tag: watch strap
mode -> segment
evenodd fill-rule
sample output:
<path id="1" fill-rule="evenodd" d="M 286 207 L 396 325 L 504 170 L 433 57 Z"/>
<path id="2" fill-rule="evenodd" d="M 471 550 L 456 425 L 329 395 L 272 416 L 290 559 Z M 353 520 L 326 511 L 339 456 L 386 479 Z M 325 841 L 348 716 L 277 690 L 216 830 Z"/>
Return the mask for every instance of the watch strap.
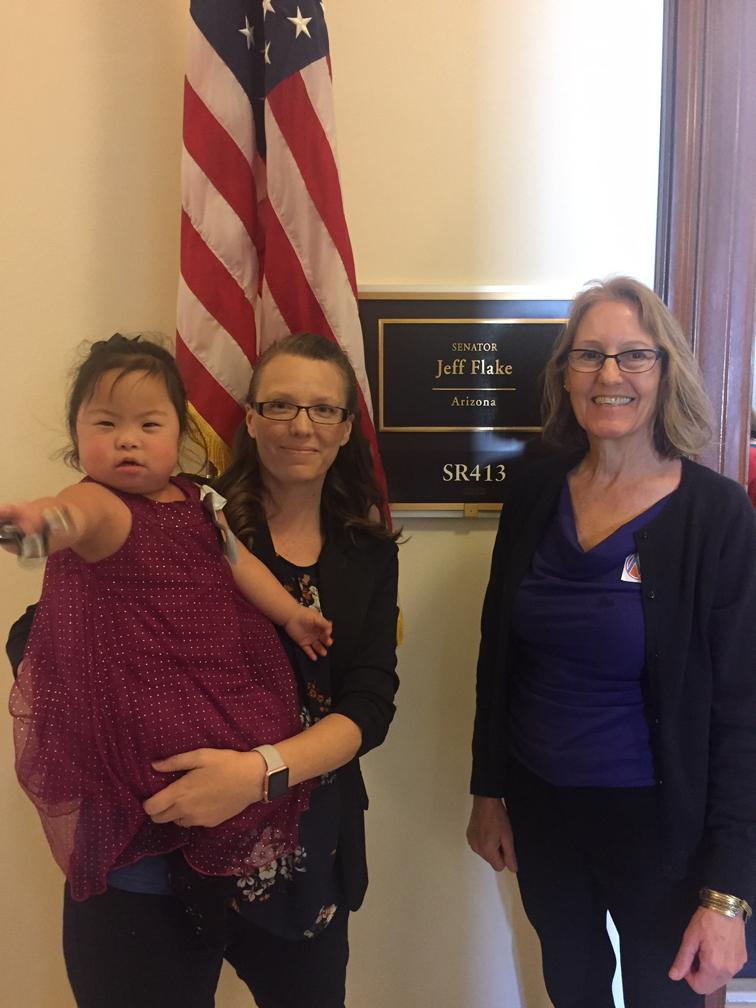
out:
<path id="1" fill-rule="evenodd" d="M 277 749 L 272 745 L 268 744 L 264 744 L 254 748 L 252 751 L 257 752 L 261 755 L 266 764 L 268 772 L 273 772 L 287 767 L 285 763 Z"/>
<path id="2" fill-rule="evenodd" d="M 263 801 L 267 802 L 282 796 L 288 791 L 289 768 L 273 745 L 266 744 L 253 748 L 252 752 L 258 752 L 262 757 L 266 765 L 266 772 L 263 782 Z"/>

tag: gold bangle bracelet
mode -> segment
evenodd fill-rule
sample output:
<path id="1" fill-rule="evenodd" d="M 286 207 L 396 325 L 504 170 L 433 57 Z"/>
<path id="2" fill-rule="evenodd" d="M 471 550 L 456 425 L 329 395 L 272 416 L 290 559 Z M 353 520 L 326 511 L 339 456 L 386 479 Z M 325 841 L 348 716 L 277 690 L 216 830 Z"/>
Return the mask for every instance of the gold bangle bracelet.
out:
<path id="1" fill-rule="evenodd" d="M 751 918 L 752 910 L 748 902 L 732 895 L 723 893 L 704 887 L 699 892 L 700 905 L 726 916 L 734 918 L 742 915 L 744 920 Z"/>

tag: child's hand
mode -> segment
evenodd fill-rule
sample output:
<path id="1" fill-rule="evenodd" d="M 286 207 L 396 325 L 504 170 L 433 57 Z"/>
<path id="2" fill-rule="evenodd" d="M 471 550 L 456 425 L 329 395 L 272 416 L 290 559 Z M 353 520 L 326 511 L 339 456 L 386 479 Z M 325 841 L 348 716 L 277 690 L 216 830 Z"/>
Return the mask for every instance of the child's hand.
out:
<path id="1" fill-rule="evenodd" d="M 0 544 L 5 550 L 23 558 L 44 558 L 48 554 L 49 533 L 70 531 L 71 525 L 67 509 L 54 498 L 44 498 L 36 501 L 0 505 Z"/>
<path id="2" fill-rule="evenodd" d="M 0 504 L 0 524 L 15 526 L 22 535 L 38 534 L 47 531 L 49 516 L 56 510 L 60 510 L 59 500 L 50 497 L 28 502 L 23 502 Z"/>
<path id="3" fill-rule="evenodd" d="M 308 607 L 297 605 L 296 610 L 283 626 L 284 630 L 296 643 L 300 645 L 310 659 L 314 661 L 319 657 L 327 654 L 327 649 L 332 643 L 332 622 L 326 619 L 313 607 Z"/>

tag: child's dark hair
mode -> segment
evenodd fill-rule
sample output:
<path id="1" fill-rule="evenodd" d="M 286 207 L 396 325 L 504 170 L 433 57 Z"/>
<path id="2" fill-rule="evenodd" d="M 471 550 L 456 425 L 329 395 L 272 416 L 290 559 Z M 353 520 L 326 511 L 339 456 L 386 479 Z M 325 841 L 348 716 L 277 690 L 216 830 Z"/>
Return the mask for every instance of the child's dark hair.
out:
<path id="1" fill-rule="evenodd" d="M 71 441 L 71 446 L 63 455 L 65 462 L 79 469 L 78 443 L 76 433 L 77 418 L 82 405 L 90 399 L 99 380 L 109 371 L 120 371 L 117 380 L 129 373 L 140 372 L 163 380 L 169 397 L 178 417 L 181 437 L 188 433 L 194 438 L 196 434 L 195 427 L 189 416 L 186 391 L 173 356 L 168 350 L 156 343 L 136 337 L 131 339 L 117 333 L 107 340 L 97 341 L 91 345 L 87 356 L 75 371 L 67 402 L 66 415 L 67 428 Z"/>
<path id="2" fill-rule="evenodd" d="M 336 342 L 312 333 L 299 333 L 283 337 L 267 348 L 257 361 L 246 400 L 250 406 L 257 401 L 261 377 L 267 363 L 281 354 L 333 364 L 344 378 L 346 394 L 345 406 L 354 419 L 350 439 L 339 449 L 336 459 L 326 474 L 322 495 L 322 512 L 343 526 L 361 529 L 377 536 L 396 539 L 399 533 L 394 533 L 387 527 L 383 518 L 383 497 L 375 479 L 370 447 L 360 427 L 360 400 L 357 380 L 350 359 Z M 215 484 L 228 501 L 225 511 L 232 529 L 246 543 L 264 520 L 264 489 L 256 443 L 243 423 L 237 431 L 232 448 L 232 462 Z"/>

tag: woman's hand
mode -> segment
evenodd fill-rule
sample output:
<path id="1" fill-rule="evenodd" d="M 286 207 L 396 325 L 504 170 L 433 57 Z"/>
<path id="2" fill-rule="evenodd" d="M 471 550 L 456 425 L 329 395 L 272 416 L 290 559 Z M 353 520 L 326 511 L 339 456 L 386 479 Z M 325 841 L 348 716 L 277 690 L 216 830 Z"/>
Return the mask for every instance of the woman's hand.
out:
<path id="1" fill-rule="evenodd" d="M 675 981 L 685 979 L 691 988 L 699 994 L 709 994 L 723 986 L 743 967 L 747 960 L 744 922 L 742 918 L 731 918 L 704 907 L 699 907 L 694 914 L 683 936 L 679 950 L 669 972 L 669 977 Z"/>
<path id="2" fill-rule="evenodd" d="M 305 652 L 310 659 L 314 660 L 328 653 L 328 648 L 332 643 L 332 623 L 321 615 L 314 607 L 307 607 L 297 604 L 296 609 L 283 625 L 284 630 Z"/>
<path id="3" fill-rule="evenodd" d="M 517 866 L 512 829 L 507 812 L 501 800 L 497 798 L 474 796 L 473 806 L 467 830 L 467 840 L 472 850 L 486 861 L 498 872 L 506 868 L 516 872 Z"/>
<path id="4" fill-rule="evenodd" d="M 175 822 L 182 826 L 214 827 L 238 814 L 251 804 L 261 800 L 266 766 L 262 756 L 256 752 L 244 752 L 203 748 L 151 763 L 158 772 L 185 771 L 184 775 L 171 783 L 143 803 L 144 810 L 155 823 Z"/>

